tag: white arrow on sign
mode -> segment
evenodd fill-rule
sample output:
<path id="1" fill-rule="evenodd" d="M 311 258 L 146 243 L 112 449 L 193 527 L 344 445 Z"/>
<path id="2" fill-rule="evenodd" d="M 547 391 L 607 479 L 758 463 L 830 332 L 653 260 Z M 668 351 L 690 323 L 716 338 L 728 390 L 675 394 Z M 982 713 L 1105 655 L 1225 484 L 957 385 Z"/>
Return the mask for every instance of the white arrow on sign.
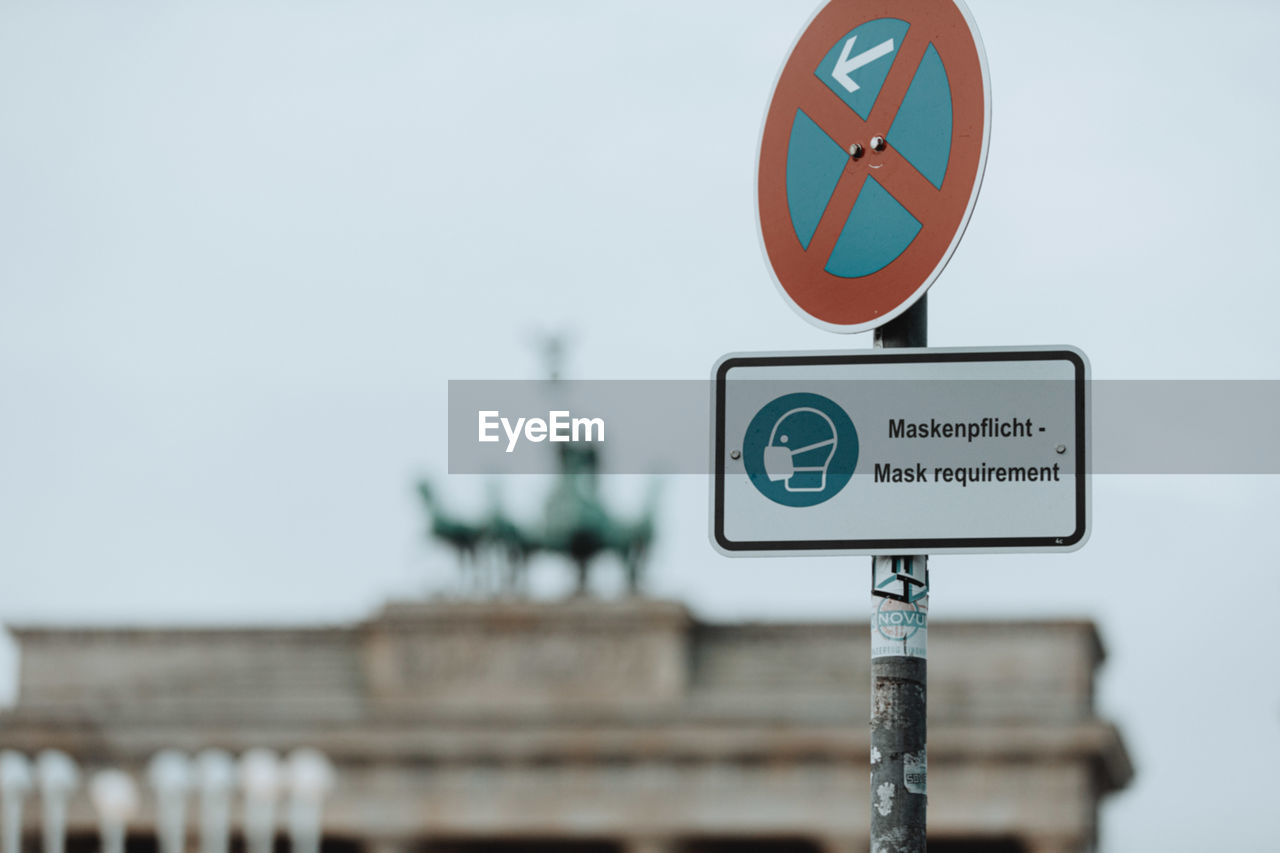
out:
<path id="1" fill-rule="evenodd" d="M 840 58 L 835 64 L 832 74 L 833 79 L 851 94 L 861 88 L 850 76 L 853 72 L 875 60 L 891 53 L 894 49 L 894 43 L 892 39 L 887 40 L 855 56 L 850 55 L 857 37 L 852 35 L 844 45 Z"/>

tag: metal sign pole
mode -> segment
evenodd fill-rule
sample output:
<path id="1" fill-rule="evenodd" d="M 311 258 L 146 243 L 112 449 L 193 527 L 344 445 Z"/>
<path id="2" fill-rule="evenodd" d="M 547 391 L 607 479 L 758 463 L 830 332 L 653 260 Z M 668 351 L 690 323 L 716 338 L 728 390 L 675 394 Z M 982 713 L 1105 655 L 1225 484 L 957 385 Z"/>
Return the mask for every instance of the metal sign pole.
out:
<path id="1" fill-rule="evenodd" d="M 928 577 L 927 556 L 872 556 L 871 674 L 871 852 L 876 853 L 923 853 L 926 849 L 926 737 Z M 875 347 L 925 347 L 927 343 L 927 294 L 901 315 L 873 332 Z"/>

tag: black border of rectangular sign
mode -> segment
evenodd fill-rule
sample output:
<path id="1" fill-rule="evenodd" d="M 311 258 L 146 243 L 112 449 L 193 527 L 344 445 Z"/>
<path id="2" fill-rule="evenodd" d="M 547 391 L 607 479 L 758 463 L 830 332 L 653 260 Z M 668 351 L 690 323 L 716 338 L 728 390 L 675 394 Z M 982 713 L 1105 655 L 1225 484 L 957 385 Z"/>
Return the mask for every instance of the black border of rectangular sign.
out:
<path id="1" fill-rule="evenodd" d="M 1042 548 L 1047 549 L 1069 549 L 1084 538 L 1087 524 L 1086 441 L 1086 365 L 1079 352 L 1063 349 L 1005 350 L 959 352 L 887 351 L 879 353 L 743 356 L 730 357 L 720 364 L 715 377 L 715 444 L 713 531 L 716 543 L 725 551 L 746 553 L 777 551 L 842 551 L 870 552 L 876 549 L 915 549 L 917 553 L 927 553 L 935 549 L 970 549 L 977 550 Z M 726 376 L 729 370 L 740 367 L 796 366 L 876 363 L 926 363 L 1024 361 L 1046 361 L 1068 360 L 1075 369 L 1076 458 L 1076 530 L 1068 537 L 940 538 L 920 539 L 798 540 L 731 542 L 724 536 L 724 516 Z"/>

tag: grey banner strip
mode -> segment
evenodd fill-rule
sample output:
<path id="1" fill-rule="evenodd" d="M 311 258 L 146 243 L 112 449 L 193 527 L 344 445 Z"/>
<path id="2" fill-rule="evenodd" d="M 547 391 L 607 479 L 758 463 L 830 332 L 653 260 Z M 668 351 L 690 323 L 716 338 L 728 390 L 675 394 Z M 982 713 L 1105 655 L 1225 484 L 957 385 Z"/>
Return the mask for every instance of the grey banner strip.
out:
<path id="1" fill-rule="evenodd" d="M 453 380 L 448 383 L 448 472 L 459 474 L 546 474 L 560 471 L 559 453 L 575 439 L 596 449 L 601 472 L 624 474 L 709 474 L 714 382 L 706 380 L 585 380 L 573 381 Z M 1092 380 L 1087 388 L 1092 420 L 1091 474 L 1280 474 L 1280 380 Z M 1017 415 L 1018 399 L 1027 395 L 1029 382 L 1057 382 L 1061 380 L 971 380 L 1000 385 L 1000 395 L 1009 401 L 1006 411 L 991 412 L 996 417 Z M 928 380 L 879 380 L 874 391 L 877 398 L 894 395 L 884 386 L 901 383 L 904 398 L 933 392 L 920 386 L 945 384 Z M 982 450 L 963 438 L 954 445 L 958 461 L 971 459 Z M 795 382 L 775 381 L 779 395 L 796 389 Z M 858 428 L 880 429 L 879 419 L 859 420 Z M 805 383 L 805 388 L 821 393 L 825 380 Z"/>

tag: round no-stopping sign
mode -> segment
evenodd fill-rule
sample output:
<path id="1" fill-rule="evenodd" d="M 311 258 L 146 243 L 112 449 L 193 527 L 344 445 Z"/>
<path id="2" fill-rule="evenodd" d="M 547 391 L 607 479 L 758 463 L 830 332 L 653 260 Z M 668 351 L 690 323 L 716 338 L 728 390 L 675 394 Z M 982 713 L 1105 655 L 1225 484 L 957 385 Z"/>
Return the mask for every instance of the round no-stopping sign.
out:
<path id="1" fill-rule="evenodd" d="M 969 14 L 957 0 L 833 0 L 816 14 L 796 43 L 779 76 L 765 120 L 757 175 L 757 207 L 765 252 L 784 297 L 807 319 L 831 331 L 856 332 L 875 328 L 902 313 L 927 290 L 954 252 L 976 201 L 985 164 L 990 124 L 989 85 L 983 48 Z"/>

